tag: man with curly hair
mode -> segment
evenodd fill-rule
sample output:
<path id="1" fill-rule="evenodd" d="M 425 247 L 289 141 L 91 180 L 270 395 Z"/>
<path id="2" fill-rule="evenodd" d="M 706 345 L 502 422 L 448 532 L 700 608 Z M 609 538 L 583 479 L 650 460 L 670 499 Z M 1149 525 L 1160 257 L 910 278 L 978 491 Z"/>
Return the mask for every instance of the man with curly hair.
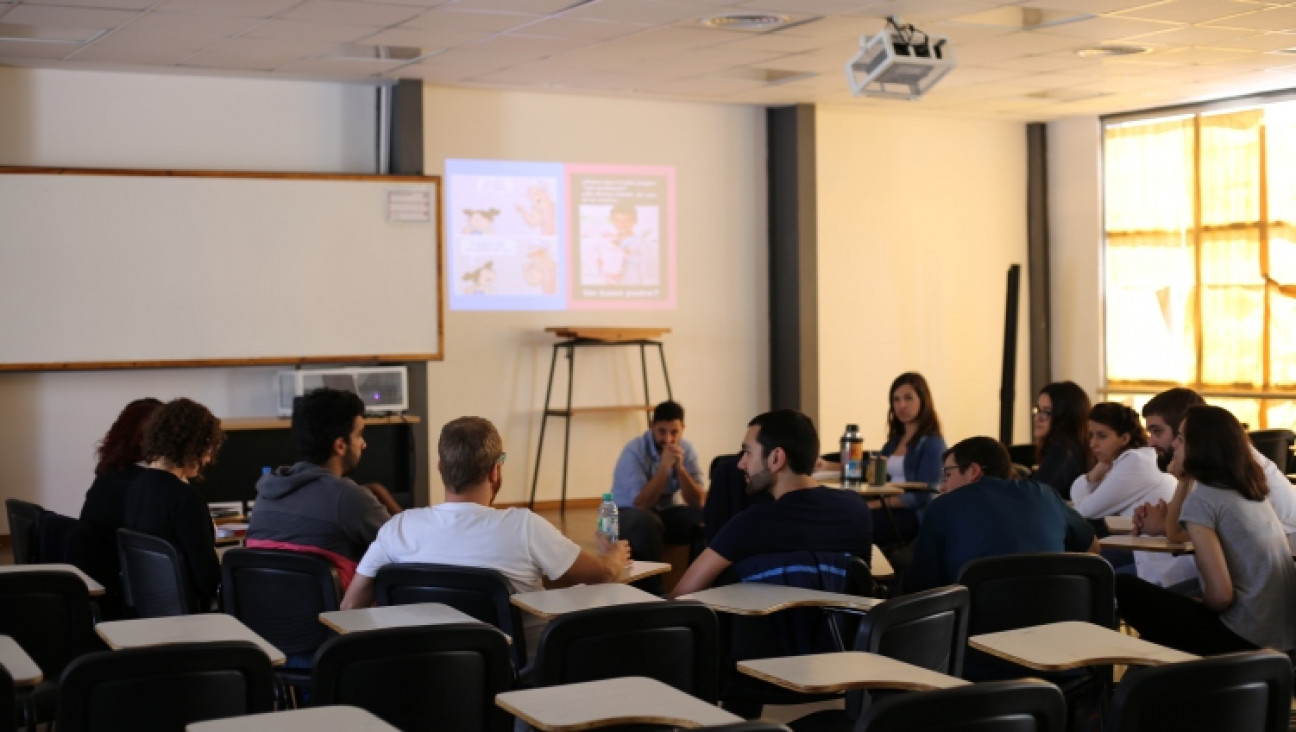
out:
<path id="1" fill-rule="evenodd" d="M 358 464 L 366 445 L 364 438 L 364 403 L 355 393 L 321 387 L 294 401 L 292 433 L 303 460 L 291 466 L 282 466 L 260 478 L 257 485 L 257 497 L 246 540 L 247 547 L 294 550 L 323 556 L 337 567 L 344 590 L 350 584 L 356 565 L 382 526 L 401 509 L 384 487 L 376 483 L 361 486 L 347 476 Z"/>
<path id="2" fill-rule="evenodd" d="M 187 570 L 192 588 L 202 608 L 208 608 L 215 597 L 220 578 L 220 567 L 215 551 L 214 528 L 206 502 L 192 482 L 215 457 L 225 439 L 219 421 L 204 405 L 185 398 L 178 398 L 167 403 L 155 411 L 146 424 L 142 446 L 142 453 L 146 468 L 127 490 L 124 511 L 124 524 L 126 528 L 166 539 L 175 545 Z"/>

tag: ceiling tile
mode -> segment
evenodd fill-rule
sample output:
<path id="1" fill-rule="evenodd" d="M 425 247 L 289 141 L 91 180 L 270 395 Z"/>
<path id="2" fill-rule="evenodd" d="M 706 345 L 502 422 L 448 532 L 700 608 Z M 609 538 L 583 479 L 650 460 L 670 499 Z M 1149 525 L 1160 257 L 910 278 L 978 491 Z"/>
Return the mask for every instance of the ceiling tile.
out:
<path id="1" fill-rule="evenodd" d="M 545 19 L 527 26 L 524 32 L 528 35 L 591 41 L 606 41 L 643 31 L 647 26 L 642 25 L 581 18 L 559 17 Z"/>
<path id="2" fill-rule="evenodd" d="M 1138 7 L 1159 4 L 1159 2 L 1150 2 L 1146 0 L 1030 0 L 1029 5 L 1042 8 L 1064 10 L 1080 13 L 1105 14 L 1112 14 Z"/>
<path id="3" fill-rule="evenodd" d="M 455 0 L 453 7 L 457 9 L 494 12 L 511 12 L 546 15 L 555 13 L 576 4 L 579 0 Z"/>
<path id="4" fill-rule="evenodd" d="M 282 15 L 285 19 L 326 23 L 341 23 L 374 26 L 386 26 L 398 24 L 411 19 L 424 12 L 423 8 L 355 2 L 344 2 L 340 0 L 309 0 Z"/>
<path id="5" fill-rule="evenodd" d="M 1160 31 L 1171 30 L 1179 26 L 1173 23 L 1110 17 L 1098 17 L 1076 22 L 1050 27 L 1046 31 L 1052 35 L 1072 37 L 1097 42 L 1103 42 Z"/>
<path id="6" fill-rule="evenodd" d="M 276 19 L 263 22 L 248 31 L 245 35 L 250 38 L 291 43 L 312 43 L 331 44 L 350 43 L 375 33 L 379 28 L 371 26 L 352 25 Z"/>
<path id="7" fill-rule="evenodd" d="M 139 11 L 144 10 L 155 4 L 157 0 L 24 0 L 24 4 L 37 5 L 55 5 L 73 8 L 97 8 L 127 10 Z"/>
<path id="8" fill-rule="evenodd" d="M 0 40 L 0 59 L 12 58 L 17 59 L 60 59 L 74 52 L 79 47 L 75 44 L 55 43 L 42 43 Z"/>
<path id="9" fill-rule="evenodd" d="M 1212 22 L 1203 23 L 1203 25 L 1218 27 L 1243 28 L 1261 31 L 1291 31 L 1296 30 L 1296 7 L 1279 7 L 1264 9 L 1256 12 L 1238 15 Z"/>
<path id="10" fill-rule="evenodd" d="M 378 77 L 386 73 L 408 65 L 408 61 L 398 60 L 364 60 L 329 57 L 320 57 L 290 61 L 275 70 L 286 73 L 305 73 L 332 76 L 340 75 L 357 78 Z"/>
<path id="11" fill-rule="evenodd" d="M 97 62 L 168 66 L 177 63 L 210 45 L 197 42 L 168 42 L 160 43 L 148 36 L 143 37 L 125 30 L 113 35 L 111 43 L 108 38 L 83 49 L 72 58 L 80 62 Z"/>
<path id="12" fill-rule="evenodd" d="M 283 12 L 292 7 L 300 4 L 300 0 L 168 0 L 158 7 L 158 11 L 202 15 L 224 15 L 254 18 L 268 18 Z"/>
<path id="13" fill-rule="evenodd" d="M 823 41 L 815 38 L 786 34 L 771 33 L 740 38 L 736 40 L 723 42 L 718 47 L 737 50 L 788 53 L 800 53 L 816 50 L 825 45 Z"/>
<path id="14" fill-rule="evenodd" d="M 400 25 L 405 28 L 494 32 L 501 32 L 519 28 L 540 20 L 543 16 L 531 14 L 475 12 L 436 8 Z"/>
<path id="15" fill-rule="evenodd" d="M 1170 2 L 1161 2 L 1118 12 L 1119 17 L 1179 22 L 1193 24 L 1217 20 L 1258 10 L 1256 5 L 1218 0 L 1174 0 Z"/>
<path id="16" fill-rule="evenodd" d="M 24 4 L 13 8 L 4 15 L 4 22 L 8 23 L 55 26 L 77 28 L 112 28 L 139 17 L 141 13 L 128 11 L 28 5 Z"/>
<path id="17" fill-rule="evenodd" d="M 204 16 L 175 13 L 151 12 L 130 24 L 129 28 L 134 31 L 162 37 L 172 34 L 193 34 L 217 37 L 232 36 L 249 30 L 261 22 L 259 19 L 234 16 Z"/>
<path id="18" fill-rule="evenodd" d="M 429 48 L 450 48 L 469 44 L 485 39 L 490 34 L 486 32 L 421 29 L 395 28 L 382 31 L 359 39 L 362 43 L 378 45 L 409 46 Z"/>
<path id="19" fill-rule="evenodd" d="M 1123 40 L 1138 43 L 1144 43 L 1164 47 L 1170 46 L 1221 45 L 1229 45 L 1230 41 L 1256 35 L 1256 31 L 1227 28 L 1215 28 L 1200 26 L 1181 26 L 1173 29 L 1144 35 L 1132 36 Z"/>
<path id="20" fill-rule="evenodd" d="M 635 23 L 656 24 L 671 23 L 690 18 L 700 18 L 713 12 L 686 2 L 675 2 L 668 0 L 601 0 L 597 2 L 582 5 L 566 13 L 566 17 L 591 18 Z"/>
<path id="21" fill-rule="evenodd" d="M 1266 33 L 1242 37 L 1206 44 L 1213 47 L 1232 48 L 1264 52 L 1278 51 L 1287 48 L 1296 47 L 1296 34 L 1276 33 Z"/>

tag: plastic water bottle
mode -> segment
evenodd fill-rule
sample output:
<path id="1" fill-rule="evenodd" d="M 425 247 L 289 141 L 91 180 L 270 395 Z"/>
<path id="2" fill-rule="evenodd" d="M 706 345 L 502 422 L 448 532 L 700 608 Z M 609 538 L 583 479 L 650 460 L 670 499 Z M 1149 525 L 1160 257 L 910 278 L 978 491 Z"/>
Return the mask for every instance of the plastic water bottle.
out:
<path id="1" fill-rule="evenodd" d="M 848 424 L 841 440 L 841 455 L 842 484 L 859 484 L 863 479 L 863 441 L 856 424 Z"/>
<path id="2" fill-rule="evenodd" d="M 598 511 L 596 533 L 607 541 L 609 545 L 614 544 L 619 539 L 619 512 L 611 493 L 605 493 Z"/>

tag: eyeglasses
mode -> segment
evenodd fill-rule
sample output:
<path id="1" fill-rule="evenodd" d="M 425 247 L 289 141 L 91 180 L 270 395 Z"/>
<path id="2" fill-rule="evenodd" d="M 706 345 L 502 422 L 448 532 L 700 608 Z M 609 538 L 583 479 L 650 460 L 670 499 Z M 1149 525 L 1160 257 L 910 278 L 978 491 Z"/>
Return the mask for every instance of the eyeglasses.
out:
<path id="1" fill-rule="evenodd" d="M 499 456 L 496 461 L 495 461 L 497 465 L 503 465 L 506 459 L 507 453 L 502 452 Z"/>
<path id="2" fill-rule="evenodd" d="M 1034 407 L 1032 410 L 1032 414 L 1036 417 L 1042 417 L 1046 419 L 1051 419 L 1053 413 L 1053 409 L 1042 409 L 1038 407 Z"/>
<path id="3" fill-rule="evenodd" d="M 944 466 L 942 470 L 942 482 L 948 482 L 951 477 L 960 470 L 957 466 Z"/>

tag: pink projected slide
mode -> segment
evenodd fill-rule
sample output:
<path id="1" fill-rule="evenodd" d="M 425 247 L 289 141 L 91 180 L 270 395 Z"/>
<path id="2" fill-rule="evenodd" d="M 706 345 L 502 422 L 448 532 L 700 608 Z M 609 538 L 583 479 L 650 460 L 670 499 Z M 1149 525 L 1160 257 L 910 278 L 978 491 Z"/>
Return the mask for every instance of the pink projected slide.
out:
<path id="1" fill-rule="evenodd" d="M 570 213 L 569 240 L 571 244 L 568 308 L 573 310 L 646 309 L 672 309 L 676 306 L 674 176 L 673 166 L 566 165 L 566 197 Z"/>

